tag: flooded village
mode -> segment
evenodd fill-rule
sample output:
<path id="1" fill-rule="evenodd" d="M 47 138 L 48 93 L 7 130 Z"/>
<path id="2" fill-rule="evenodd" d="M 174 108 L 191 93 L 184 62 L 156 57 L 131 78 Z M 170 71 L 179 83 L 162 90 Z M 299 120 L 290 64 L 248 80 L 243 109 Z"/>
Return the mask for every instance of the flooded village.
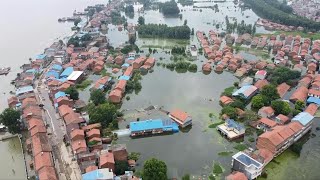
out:
<path id="1" fill-rule="evenodd" d="M 10 78 L 13 72 L 17 72 L 16 77 L 5 83 L 15 88 L 5 94 L 7 107 L 0 116 L 2 124 L 7 124 L 7 131 L 21 135 L 14 137 L 22 143 L 13 143 L 18 155 L 7 155 L 8 162 L 20 161 L 19 172 L 13 167 L 5 178 L 18 174 L 14 179 L 85 179 L 226 179 L 230 180 L 253 179 L 315 179 L 319 176 L 317 159 L 320 155 L 318 109 L 320 102 L 320 77 L 318 73 L 320 56 L 320 39 L 317 32 L 306 32 L 304 27 L 286 25 L 259 17 L 241 1 L 207 1 L 203 2 L 167 1 L 154 2 L 146 1 L 110 1 L 90 5 L 55 19 L 57 23 L 69 25 L 69 36 L 57 38 L 35 56 L 19 65 L 21 69 L 6 73 Z M 297 2 L 288 5 L 298 13 Z M 3 138 L 12 137 L 7 133 Z M 7 121 L 16 122 L 13 126 Z"/>

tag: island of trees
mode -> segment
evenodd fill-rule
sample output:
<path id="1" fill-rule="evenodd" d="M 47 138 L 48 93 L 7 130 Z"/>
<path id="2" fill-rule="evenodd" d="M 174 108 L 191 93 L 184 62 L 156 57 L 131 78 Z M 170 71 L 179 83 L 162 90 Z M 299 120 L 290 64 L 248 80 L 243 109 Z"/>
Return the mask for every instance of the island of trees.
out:
<path id="1" fill-rule="evenodd" d="M 160 3 L 159 5 L 159 9 L 163 14 L 165 16 L 177 16 L 180 12 L 179 7 L 178 9 L 177 3 L 173 0 L 163 3 Z"/>
<path id="2" fill-rule="evenodd" d="M 138 31 L 139 37 L 146 38 L 165 38 L 184 39 L 189 39 L 190 37 L 191 30 L 190 29 L 187 25 L 182 26 L 178 26 L 170 27 L 164 24 L 144 24 L 146 25 L 141 25 L 138 27 Z"/>
<path id="3" fill-rule="evenodd" d="M 244 0 L 244 2 L 247 6 L 251 7 L 254 12 L 258 15 L 262 17 L 270 20 L 274 22 L 290 26 L 294 26 L 296 27 L 300 26 L 305 28 L 311 31 L 319 31 L 320 29 L 320 23 L 308 19 L 304 17 L 299 16 L 292 14 L 292 9 L 285 4 L 286 3 L 281 3 L 276 0 Z"/>

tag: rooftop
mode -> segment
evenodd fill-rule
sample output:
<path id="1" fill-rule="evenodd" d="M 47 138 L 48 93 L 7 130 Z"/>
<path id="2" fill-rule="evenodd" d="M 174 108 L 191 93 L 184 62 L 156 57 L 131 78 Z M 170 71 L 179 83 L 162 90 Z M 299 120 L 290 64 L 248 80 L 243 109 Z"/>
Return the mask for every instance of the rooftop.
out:
<path id="1" fill-rule="evenodd" d="M 237 154 L 233 155 L 233 157 L 232 158 L 237 160 L 241 163 L 248 167 L 254 167 L 256 169 L 262 168 L 263 165 L 259 162 L 255 160 L 248 155 L 242 152 L 238 152 Z"/>
<path id="2" fill-rule="evenodd" d="M 139 131 L 151 130 L 156 129 L 163 129 L 172 128 L 176 130 L 178 127 L 178 125 L 174 122 L 171 120 L 167 120 L 155 119 L 153 120 L 149 120 L 133 122 L 130 122 L 130 130 L 134 132 Z"/>
<path id="3" fill-rule="evenodd" d="M 67 80 L 74 81 L 76 81 L 83 73 L 83 71 L 73 71 L 67 78 Z"/>
<path id="4" fill-rule="evenodd" d="M 112 172 L 107 168 L 103 168 L 105 169 L 99 169 L 89 172 L 86 173 L 82 175 L 82 179 L 85 180 L 98 180 L 102 179 L 109 180 L 113 180 L 113 172 Z"/>
<path id="5" fill-rule="evenodd" d="M 305 126 L 311 122 L 312 122 L 312 121 L 314 117 L 315 116 L 313 116 L 307 112 L 302 112 L 300 113 L 294 117 L 293 117 L 292 121 L 296 121 L 300 122 L 303 126 Z"/>

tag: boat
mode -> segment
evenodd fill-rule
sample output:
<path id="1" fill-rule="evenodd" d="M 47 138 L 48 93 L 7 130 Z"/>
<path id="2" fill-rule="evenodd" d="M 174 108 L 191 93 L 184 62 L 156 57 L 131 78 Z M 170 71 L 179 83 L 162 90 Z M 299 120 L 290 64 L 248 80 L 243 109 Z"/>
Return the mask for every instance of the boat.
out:
<path id="1" fill-rule="evenodd" d="M 0 68 L 0 75 L 6 75 L 10 72 L 11 68 L 10 67 L 6 67 L 4 68 Z"/>

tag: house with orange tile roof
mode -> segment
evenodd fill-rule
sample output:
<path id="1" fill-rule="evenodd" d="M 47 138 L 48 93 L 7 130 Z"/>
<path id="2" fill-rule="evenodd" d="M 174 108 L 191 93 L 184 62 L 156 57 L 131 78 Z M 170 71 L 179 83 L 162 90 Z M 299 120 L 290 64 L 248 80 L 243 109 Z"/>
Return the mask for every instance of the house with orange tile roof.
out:
<path id="1" fill-rule="evenodd" d="M 320 98 L 320 90 L 313 89 L 309 89 L 308 94 L 309 98 L 310 97 Z"/>
<path id="2" fill-rule="evenodd" d="M 307 88 L 308 88 L 311 83 L 312 80 L 313 79 L 307 76 L 306 76 L 300 80 L 299 81 L 299 86 L 303 86 Z"/>
<path id="3" fill-rule="evenodd" d="M 69 124 L 79 124 L 85 122 L 85 121 L 79 113 L 74 113 L 76 112 L 72 111 L 63 118 L 65 122 L 65 123 L 68 127 Z"/>
<path id="4" fill-rule="evenodd" d="M 257 126 L 256 127 L 257 129 L 261 129 L 265 131 L 267 131 L 276 126 L 277 126 L 277 123 L 274 121 L 270 119 L 266 118 L 261 118 L 258 122 Z"/>
<path id="5" fill-rule="evenodd" d="M 62 105 L 58 107 L 58 110 L 61 117 L 63 118 L 67 115 L 73 112 L 73 109 L 70 107 L 66 105 Z"/>
<path id="6" fill-rule="evenodd" d="M 49 152 L 42 152 L 38 154 L 34 157 L 35 170 L 38 171 L 43 168 L 46 167 L 54 167 L 53 159 L 51 153 Z"/>
<path id="7" fill-rule="evenodd" d="M 64 105 L 66 105 L 70 107 L 73 107 L 73 100 L 66 96 L 61 96 L 63 97 L 59 97 L 59 98 L 55 100 L 58 106 L 58 107 Z"/>
<path id="8" fill-rule="evenodd" d="M 145 61 L 144 65 L 149 65 L 147 66 L 153 67 L 155 63 L 155 59 L 156 58 L 150 57 Z"/>
<path id="9" fill-rule="evenodd" d="M 237 171 L 235 171 L 233 172 L 226 177 L 225 180 L 248 180 L 248 179 L 244 173 Z"/>
<path id="10" fill-rule="evenodd" d="M 28 107 L 23 110 L 23 115 L 22 113 L 23 119 L 24 117 L 27 121 L 28 120 L 32 118 L 38 118 L 42 119 L 42 109 L 38 106 L 30 106 Z"/>
<path id="11" fill-rule="evenodd" d="M 316 63 L 312 62 L 310 64 L 309 62 L 307 69 L 309 70 L 307 71 L 311 71 L 315 72 L 317 70 L 317 66 Z"/>
<path id="12" fill-rule="evenodd" d="M 98 167 L 96 166 L 90 165 L 92 166 L 88 166 L 85 170 L 85 173 L 87 173 L 98 169 Z"/>
<path id="13" fill-rule="evenodd" d="M 90 139 L 96 137 L 96 138 L 100 138 L 101 137 L 100 134 L 100 130 L 98 129 L 92 129 L 87 132 L 86 133 L 87 138 Z"/>
<path id="14" fill-rule="evenodd" d="M 306 113 L 307 111 L 310 115 L 314 116 L 318 109 L 318 105 L 313 103 L 309 104 L 305 110 Z"/>
<path id="15" fill-rule="evenodd" d="M 269 118 L 273 116 L 274 116 L 274 112 L 275 112 L 273 108 L 270 106 L 265 106 L 261 108 L 260 108 L 258 112 L 258 115 L 265 118 Z"/>
<path id="16" fill-rule="evenodd" d="M 280 125 L 275 127 L 271 130 L 264 133 L 259 136 L 257 142 L 257 149 L 266 149 L 270 151 L 275 156 L 279 155 L 281 153 L 297 140 L 301 138 L 302 137 L 298 135 L 302 135 L 306 133 L 302 125 L 298 122 L 292 122 L 286 125 Z"/>
<path id="17" fill-rule="evenodd" d="M 72 141 L 71 145 L 73 152 L 75 155 L 83 153 L 86 153 L 88 151 L 86 143 L 87 142 L 83 139 L 84 140 L 80 140 Z"/>
<path id="18" fill-rule="evenodd" d="M 115 90 L 120 90 L 123 94 L 125 91 L 125 89 L 127 82 L 126 80 L 119 80 L 117 84 L 114 89 Z"/>
<path id="19" fill-rule="evenodd" d="M 133 73 L 133 67 L 131 66 L 129 66 L 125 71 L 123 75 L 126 76 L 127 76 L 131 77 Z"/>
<path id="20" fill-rule="evenodd" d="M 112 148 L 110 148 L 114 156 L 115 161 L 126 161 L 128 158 L 128 154 L 127 149 L 125 144 L 115 144 L 110 147 Z"/>
<path id="21" fill-rule="evenodd" d="M 284 96 L 290 88 L 290 86 L 288 84 L 284 83 L 281 84 L 277 86 L 277 91 L 280 97 L 281 98 L 285 97 Z"/>
<path id="22" fill-rule="evenodd" d="M 35 125 L 37 126 L 33 126 L 30 130 L 29 128 L 30 134 L 32 136 L 33 136 L 39 133 L 46 133 L 47 131 L 46 132 L 46 127 L 43 125 Z"/>
<path id="23" fill-rule="evenodd" d="M 255 75 L 255 80 L 261 80 L 265 79 L 267 75 L 267 71 L 265 70 L 258 70 Z"/>
<path id="24" fill-rule="evenodd" d="M 49 141 L 47 135 L 46 137 L 46 133 L 39 133 L 31 137 L 32 147 L 33 156 L 35 156 L 40 153 L 43 152 L 51 152 L 52 150 L 51 145 Z"/>
<path id="25" fill-rule="evenodd" d="M 134 70 L 135 69 L 139 69 L 144 63 L 146 59 L 146 57 L 142 56 L 140 56 L 140 57 L 134 60 L 132 64 Z"/>
<path id="26" fill-rule="evenodd" d="M 38 176 L 39 180 L 58 180 L 58 178 L 56 172 L 54 168 L 54 166 L 48 167 L 50 166 L 46 166 L 42 168 L 38 171 Z"/>
<path id="27" fill-rule="evenodd" d="M 295 102 L 299 100 L 303 102 L 305 102 L 308 95 L 308 90 L 305 86 L 301 86 L 297 89 L 295 90 L 297 91 L 294 91 L 290 98 L 290 101 Z"/>
<path id="28" fill-rule="evenodd" d="M 211 72 L 212 68 L 210 63 L 205 63 L 204 65 L 203 63 L 202 70 L 205 72 Z"/>
<path id="29" fill-rule="evenodd" d="M 70 138 L 72 141 L 83 140 L 84 138 L 84 130 L 80 129 L 75 129 L 73 130 L 72 130 L 70 134 Z"/>
<path id="30" fill-rule="evenodd" d="M 124 59 L 122 55 L 118 55 L 114 60 L 114 62 L 118 65 L 122 65 L 124 63 Z"/>
<path id="31" fill-rule="evenodd" d="M 19 103 L 19 101 L 17 97 L 15 96 L 10 96 L 12 97 L 8 98 L 7 103 L 8 101 L 8 106 L 11 108 L 15 109 L 17 104 Z"/>
<path id="32" fill-rule="evenodd" d="M 113 153 L 109 152 L 106 153 L 102 154 L 101 154 L 99 158 L 99 167 L 100 169 L 104 168 L 108 168 L 113 170 L 114 172 L 115 168 L 115 161 Z"/>
<path id="33" fill-rule="evenodd" d="M 234 102 L 233 99 L 227 96 L 221 96 L 220 99 L 220 103 L 223 105 L 227 105 L 233 102 Z"/>
<path id="34" fill-rule="evenodd" d="M 254 85 L 256 87 L 260 90 L 262 90 L 263 87 L 269 84 L 269 82 L 265 79 L 260 80 L 262 79 L 258 80 Z"/>
<path id="35" fill-rule="evenodd" d="M 87 132 L 88 131 L 92 130 L 93 129 L 101 129 L 101 123 L 94 123 L 96 124 L 92 124 L 85 126 L 84 126 L 80 128 Z"/>
<path id="36" fill-rule="evenodd" d="M 122 95 L 122 91 L 118 89 L 114 89 L 116 90 L 112 90 L 110 93 L 108 98 L 110 102 L 115 103 L 120 103 L 123 96 Z"/>
<path id="37" fill-rule="evenodd" d="M 97 80 L 92 88 L 94 89 L 105 90 L 109 84 L 111 80 L 111 77 L 107 76 L 103 76 L 105 77 L 102 77 L 98 80 Z"/>
<path id="38" fill-rule="evenodd" d="M 192 124 L 192 117 L 185 112 L 181 110 L 177 109 L 172 111 L 171 111 L 169 115 L 170 118 L 176 122 L 179 126 L 183 128 L 187 126 Z"/>

